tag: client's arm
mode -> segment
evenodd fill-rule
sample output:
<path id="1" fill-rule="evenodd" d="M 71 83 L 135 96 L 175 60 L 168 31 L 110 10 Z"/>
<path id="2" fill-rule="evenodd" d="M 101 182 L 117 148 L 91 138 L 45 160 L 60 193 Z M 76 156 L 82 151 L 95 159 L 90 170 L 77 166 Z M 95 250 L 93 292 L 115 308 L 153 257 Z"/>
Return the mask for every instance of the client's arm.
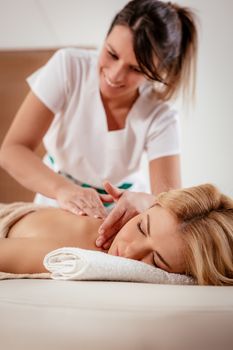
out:
<path id="1" fill-rule="evenodd" d="M 43 265 L 43 260 L 46 254 L 55 249 L 67 246 L 77 247 L 85 249 L 102 250 L 95 247 L 95 242 L 97 235 L 97 231 L 102 220 L 86 217 L 77 216 L 61 209 L 57 208 L 44 208 L 28 214 L 23 217 L 10 227 L 7 238 L 0 239 L 0 271 L 14 273 L 37 273 L 46 271 Z"/>
<path id="2" fill-rule="evenodd" d="M 60 246 L 57 242 L 50 239 L 42 238 L 4 238 L 0 240 L 0 271 L 4 272 L 13 273 L 33 273 L 48 272 L 43 265 L 43 260 L 45 255 L 52 250 L 59 248 Z"/>

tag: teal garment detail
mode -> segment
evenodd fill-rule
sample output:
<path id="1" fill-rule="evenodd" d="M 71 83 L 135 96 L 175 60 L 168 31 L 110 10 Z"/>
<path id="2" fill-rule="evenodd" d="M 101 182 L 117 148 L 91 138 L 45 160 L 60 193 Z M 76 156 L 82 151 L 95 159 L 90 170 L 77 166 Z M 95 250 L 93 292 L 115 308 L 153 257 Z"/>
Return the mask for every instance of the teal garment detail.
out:
<path id="1" fill-rule="evenodd" d="M 54 159 L 54 158 L 49 155 L 48 156 L 48 157 L 52 165 L 54 165 L 55 164 Z"/>
<path id="2" fill-rule="evenodd" d="M 95 189 L 98 193 L 103 194 L 107 194 L 107 193 L 104 189 L 100 188 L 97 188 L 85 183 L 82 183 L 81 186 L 87 188 L 91 188 Z M 122 189 L 124 190 L 128 189 L 133 185 L 130 183 L 123 183 L 122 185 L 118 186 L 118 189 Z M 107 207 L 113 204 L 111 203 L 103 203 L 104 206 Z"/>
<path id="3" fill-rule="evenodd" d="M 93 188 L 99 193 L 102 194 L 107 194 L 107 193 L 104 189 L 100 188 L 97 188 L 85 183 L 82 183 L 81 185 L 82 187 Z M 132 183 L 123 183 L 122 185 L 118 186 L 118 189 L 126 190 L 130 188 L 131 186 L 132 188 Z"/>
<path id="4" fill-rule="evenodd" d="M 102 188 L 98 188 L 90 185 L 86 183 L 83 183 L 76 179 L 72 176 L 71 175 L 61 171 L 58 171 L 59 174 L 69 179 L 70 180 L 74 183 L 82 187 L 87 188 L 91 188 L 95 189 L 98 193 L 103 194 L 107 194 L 107 192 Z M 133 186 L 133 184 L 131 183 L 124 183 L 119 186 L 118 185 L 118 189 L 127 190 Z M 55 165 L 55 162 L 53 157 L 49 155 L 48 155 L 51 165 Z M 105 207 L 111 206 L 113 204 L 111 203 L 103 203 Z"/>

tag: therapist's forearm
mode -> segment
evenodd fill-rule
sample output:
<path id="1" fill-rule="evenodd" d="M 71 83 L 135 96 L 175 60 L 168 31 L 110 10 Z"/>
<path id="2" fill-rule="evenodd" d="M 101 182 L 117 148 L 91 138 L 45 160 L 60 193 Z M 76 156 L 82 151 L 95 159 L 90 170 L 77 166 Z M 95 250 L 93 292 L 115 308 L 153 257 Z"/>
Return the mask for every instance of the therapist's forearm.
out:
<path id="1" fill-rule="evenodd" d="M 151 191 L 154 195 L 158 195 L 159 193 L 168 191 L 174 189 L 181 188 L 182 184 L 181 175 L 180 155 L 176 155 L 174 156 L 168 156 L 159 158 L 151 161 L 149 166 L 150 172 Z"/>
<path id="2" fill-rule="evenodd" d="M 34 192 L 38 192 L 48 197 L 52 198 L 56 198 L 57 191 L 60 187 L 65 186 L 69 183 L 67 179 L 48 168 L 35 153 L 26 147 L 22 145 L 13 145 L 2 148 L 0 152 L 0 163 L 3 168 L 17 181 L 22 185 L 30 190 Z"/>

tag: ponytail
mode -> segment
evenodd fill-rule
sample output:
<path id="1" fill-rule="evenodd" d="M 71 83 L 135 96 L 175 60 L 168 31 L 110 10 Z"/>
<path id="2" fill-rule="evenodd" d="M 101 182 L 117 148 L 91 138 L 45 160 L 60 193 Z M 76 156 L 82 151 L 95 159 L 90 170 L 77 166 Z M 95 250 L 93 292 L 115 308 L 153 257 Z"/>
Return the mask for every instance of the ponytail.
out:
<path id="1" fill-rule="evenodd" d="M 181 33 L 182 33 L 179 58 L 177 64 L 177 77 L 180 81 L 179 85 L 183 85 L 183 94 L 188 97 L 189 95 L 193 100 L 195 96 L 196 77 L 197 59 L 198 37 L 195 22 L 195 15 L 190 9 L 183 7 L 178 6 L 174 4 L 173 6 L 176 10 L 181 23 Z"/>
<path id="2" fill-rule="evenodd" d="M 168 3 L 158 0 L 131 0 L 125 6 L 115 17 L 109 28 L 108 35 L 115 25 L 123 25 L 128 27 L 132 31 L 134 52 L 141 71 L 149 80 L 154 81 L 154 85 L 157 96 L 163 100 L 167 100 L 175 96 L 182 87 L 183 94 L 194 97 L 197 54 L 197 32 L 195 22 L 195 16 L 192 11 L 187 8 L 168 2 Z"/>

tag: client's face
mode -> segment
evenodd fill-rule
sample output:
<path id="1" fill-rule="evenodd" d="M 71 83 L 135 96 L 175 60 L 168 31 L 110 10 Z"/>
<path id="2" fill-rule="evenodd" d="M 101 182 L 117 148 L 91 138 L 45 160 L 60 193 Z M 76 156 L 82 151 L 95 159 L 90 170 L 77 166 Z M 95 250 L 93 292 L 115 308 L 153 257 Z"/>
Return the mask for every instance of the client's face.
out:
<path id="1" fill-rule="evenodd" d="M 184 264 L 183 250 L 184 246 L 180 233 L 178 231 L 179 223 L 173 215 L 167 210 L 156 204 L 155 206 L 130 220 L 119 232 L 115 238 L 108 252 L 109 254 L 142 261 L 149 264 L 169 272 L 180 273 L 184 273 L 185 269 Z"/>

